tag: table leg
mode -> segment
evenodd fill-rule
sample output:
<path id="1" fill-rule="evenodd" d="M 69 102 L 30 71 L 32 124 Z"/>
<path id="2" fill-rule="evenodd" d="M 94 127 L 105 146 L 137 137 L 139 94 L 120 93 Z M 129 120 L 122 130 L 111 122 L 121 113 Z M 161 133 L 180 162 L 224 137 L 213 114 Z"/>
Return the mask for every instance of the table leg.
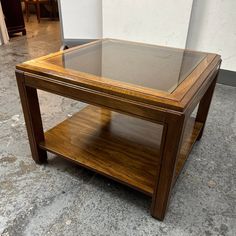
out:
<path id="1" fill-rule="evenodd" d="M 44 150 L 40 149 L 38 145 L 39 143 L 40 142 L 44 140 L 44 135 L 41 117 L 38 99 L 37 90 L 34 88 L 26 86 L 24 80 L 24 74 L 21 72 L 16 71 L 16 75 L 17 81 L 21 102 L 23 111 L 27 130 L 29 141 L 33 159 L 37 163 L 43 163 L 47 161 L 47 152 Z"/>
<path id="2" fill-rule="evenodd" d="M 203 126 L 200 133 L 199 134 L 197 140 L 200 140 L 202 136 L 204 129 L 207 118 L 207 117 L 209 110 L 210 106 L 214 91 L 217 79 L 219 72 L 218 72 L 215 78 L 206 92 L 202 98 L 199 104 L 198 113 L 197 111 L 196 121 L 203 123 Z"/>
<path id="3" fill-rule="evenodd" d="M 161 156 L 161 161 L 160 168 L 157 172 L 158 174 L 152 199 L 151 213 L 153 217 L 163 221 L 165 215 L 172 187 L 175 171 L 175 167 L 181 143 L 184 126 L 184 115 L 171 115 L 167 120 L 164 126 L 162 137 L 161 150 L 160 154 Z"/>

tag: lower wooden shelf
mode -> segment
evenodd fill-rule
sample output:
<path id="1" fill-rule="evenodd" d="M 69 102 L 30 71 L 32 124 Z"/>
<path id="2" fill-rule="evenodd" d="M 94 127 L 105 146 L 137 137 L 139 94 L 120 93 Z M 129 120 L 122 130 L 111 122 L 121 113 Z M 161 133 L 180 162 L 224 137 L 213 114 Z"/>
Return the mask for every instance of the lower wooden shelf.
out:
<path id="1" fill-rule="evenodd" d="M 159 152 L 162 134 L 163 126 L 146 121 L 93 106 L 90 105 L 45 133 L 45 141 L 40 143 L 40 147 L 51 152 L 77 163 L 80 165 L 118 181 L 151 196 L 153 194 L 155 179 L 158 173 L 160 165 L 160 157 Z M 188 139 L 188 143 L 185 147 L 184 152 L 179 159 L 179 166 L 182 166 L 201 128 L 196 126 L 193 133 L 194 137 Z"/>

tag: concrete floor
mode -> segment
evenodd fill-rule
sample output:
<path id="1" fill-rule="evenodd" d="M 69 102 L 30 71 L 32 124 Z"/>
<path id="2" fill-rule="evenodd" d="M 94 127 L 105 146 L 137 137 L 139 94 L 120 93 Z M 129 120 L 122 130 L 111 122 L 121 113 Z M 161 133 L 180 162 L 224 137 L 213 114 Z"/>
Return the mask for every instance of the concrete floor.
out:
<path id="1" fill-rule="evenodd" d="M 22 112 L 14 74 L 14 68 L 17 63 L 55 51 L 60 47 L 58 22 L 51 22 L 43 21 L 38 25 L 33 21 L 28 24 L 28 32 L 27 37 L 15 37 L 10 44 L 0 47 L 0 173 L 0 234 L 5 236 L 32 235 L 110 235 L 167 235 L 174 236 L 207 235 L 227 235 L 232 236 L 236 235 L 236 101 L 236 88 L 221 85 L 217 85 L 206 128 L 202 140 L 195 145 L 188 161 L 173 190 L 169 208 L 164 222 L 160 222 L 152 218 L 149 213 L 151 199 L 137 192 L 49 154 L 49 165 L 37 165 L 32 161 Z M 47 129 L 81 108 L 84 104 L 56 96 L 52 96 L 40 90 L 39 94 L 44 126 Z"/>

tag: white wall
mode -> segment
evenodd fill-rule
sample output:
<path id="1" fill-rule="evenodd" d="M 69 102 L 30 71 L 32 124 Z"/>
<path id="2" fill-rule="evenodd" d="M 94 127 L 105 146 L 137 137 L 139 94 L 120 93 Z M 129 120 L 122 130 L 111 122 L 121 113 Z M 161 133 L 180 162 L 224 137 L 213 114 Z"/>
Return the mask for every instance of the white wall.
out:
<path id="1" fill-rule="evenodd" d="M 60 0 L 61 16 L 63 27 L 63 34 L 65 39 L 96 39 L 102 37 L 102 0 Z"/>
<path id="2" fill-rule="evenodd" d="M 222 68 L 224 69 L 236 71 L 236 0 L 161 0 L 68 0 L 60 0 L 61 4 L 64 36 L 65 39 L 89 39 L 105 37 L 109 37 L 146 42 L 155 44 L 168 45 L 179 47 L 184 47 L 187 33 L 192 2 L 193 2 L 192 16 L 187 44 L 188 48 L 204 51 L 214 52 L 223 56 Z"/>
<path id="3" fill-rule="evenodd" d="M 163 45 L 168 45 L 178 47 L 185 47 L 187 33 L 192 3 L 193 0 L 138 0 L 60 0 L 61 14 L 63 26 L 64 39 L 91 39 L 105 37 L 117 38 Z"/>
<path id="4" fill-rule="evenodd" d="M 150 0 L 103 0 L 103 38 L 114 38 L 151 43 L 161 45 L 165 45 L 184 48 L 185 46 L 192 4 L 192 0 Z"/>
<path id="5" fill-rule="evenodd" d="M 222 69 L 236 71 L 236 0 L 194 0 L 193 8 L 192 13 L 192 18 L 190 24 L 190 28 L 187 46 L 193 49 L 212 52 L 222 55 Z"/>

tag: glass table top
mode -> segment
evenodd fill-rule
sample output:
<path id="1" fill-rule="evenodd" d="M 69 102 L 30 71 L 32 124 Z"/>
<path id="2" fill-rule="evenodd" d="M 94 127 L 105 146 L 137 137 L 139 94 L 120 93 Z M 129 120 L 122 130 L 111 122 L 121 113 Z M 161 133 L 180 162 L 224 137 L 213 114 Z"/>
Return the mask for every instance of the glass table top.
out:
<path id="1" fill-rule="evenodd" d="M 88 73 L 97 76 L 144 87 L 164 91 L 170 93 L 174 91 L 177 87 L 196 67 L 207 55 L 206 53 L 192 52 L 184 50 L 165 47 L 115 40 L 103 40 L 87 46 L 70 51 L 66 51 L 62 54 L 48 58 L 46 61 L 53 64 L 64 67 L 66 69 Z"/>

